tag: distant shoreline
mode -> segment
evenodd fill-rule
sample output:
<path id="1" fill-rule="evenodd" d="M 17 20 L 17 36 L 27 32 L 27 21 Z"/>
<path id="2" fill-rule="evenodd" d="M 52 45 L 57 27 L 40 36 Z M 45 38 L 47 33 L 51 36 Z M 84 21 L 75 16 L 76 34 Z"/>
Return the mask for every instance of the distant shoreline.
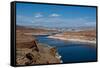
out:
<path id="1" fill-rule="evenodd" d="M 87 40 L 77 39 L 69 39 L 62 37 L 52 36 L 48 36 L 48 38 L 50 38 L 62 40 L 70 41 L 81 42 L 91 43 L 96 44 L 96 41 L 95 40 L 89 41 L 91 40 Z"/>

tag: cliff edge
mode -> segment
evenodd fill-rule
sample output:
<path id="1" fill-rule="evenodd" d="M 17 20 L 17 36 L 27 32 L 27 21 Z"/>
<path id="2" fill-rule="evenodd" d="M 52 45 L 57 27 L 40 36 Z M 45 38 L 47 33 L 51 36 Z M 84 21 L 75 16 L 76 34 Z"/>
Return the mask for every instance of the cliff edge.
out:
<path id="1" fill-rule="evenodd" d="M 56 63 L 60 63 L 60 58 L 58 58 L 56 54 L 57 54 L 56 48 L 50 47 L 49 48 L 47 44 L 44 44 L 36 42 L 35 37 L 34 37 L 30 35 L 25 35 L 23 31 L 17 30 L 16 33 L 17 31 L 16 38 L 16 64 L 19 65 L 27 65 L 42 64 L 47 64 Z"/>

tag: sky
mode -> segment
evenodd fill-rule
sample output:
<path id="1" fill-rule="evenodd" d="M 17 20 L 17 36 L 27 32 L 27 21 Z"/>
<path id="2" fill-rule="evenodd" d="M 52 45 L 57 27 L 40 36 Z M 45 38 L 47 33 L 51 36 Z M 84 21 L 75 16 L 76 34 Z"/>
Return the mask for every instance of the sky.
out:
<path id="1" fill-rule="evenodd" d="M 96 25 L 96 8 L 94 7 L 87 7 L 73 6 L 69 6 L 55 5 L 39 4 L 23 3 L 16 3 L 16 21 L 17 25 L 29 26 L 34 27 L 41 27 L 56 28 L 54 27 L 59 28 L 63 28 L 78 27 L 83 27 L 88 26 L 86 27 L 90 26 L 88 27 L 92 26 L 95 27 Z"/>

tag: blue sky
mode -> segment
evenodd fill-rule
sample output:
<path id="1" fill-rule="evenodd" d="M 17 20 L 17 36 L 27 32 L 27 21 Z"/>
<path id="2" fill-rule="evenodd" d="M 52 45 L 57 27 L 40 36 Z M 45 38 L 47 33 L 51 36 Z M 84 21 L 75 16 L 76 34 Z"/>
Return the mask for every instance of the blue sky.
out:
<path id="1" fill-rule="evenodd" d="M 71 6 L 65 6 L 53 5 L 39 4 L 35 4 L 21 3 L 17 3 L 16 6 L 16 17 L 17 15 L 16 19 L 17 25 L 32 26 L 32 27 L 36 26 L 39 27 L 37 26 L 48 27 L 52 28 L 55 27 L 74 27 L 89 26 L 96 26 L 96 8 L 94 7 L 87 7 Z"/>

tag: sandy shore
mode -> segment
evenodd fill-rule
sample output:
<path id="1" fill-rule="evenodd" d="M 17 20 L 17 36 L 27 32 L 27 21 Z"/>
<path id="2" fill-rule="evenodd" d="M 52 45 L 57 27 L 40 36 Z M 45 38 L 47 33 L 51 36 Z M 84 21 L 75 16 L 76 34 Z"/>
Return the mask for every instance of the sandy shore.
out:
<path id="1" fill-rule="evenodd" d="M 90 40 L 78 39 L 72 38 L 68 38 L 57 36 L 48 36 L 48 38 L 50 38 L 62 40 L 72 41 L 81 42 L 91 43 L 96 44 L 96 41 L 95 40 L 91 40 L 90 42 Z"/>

